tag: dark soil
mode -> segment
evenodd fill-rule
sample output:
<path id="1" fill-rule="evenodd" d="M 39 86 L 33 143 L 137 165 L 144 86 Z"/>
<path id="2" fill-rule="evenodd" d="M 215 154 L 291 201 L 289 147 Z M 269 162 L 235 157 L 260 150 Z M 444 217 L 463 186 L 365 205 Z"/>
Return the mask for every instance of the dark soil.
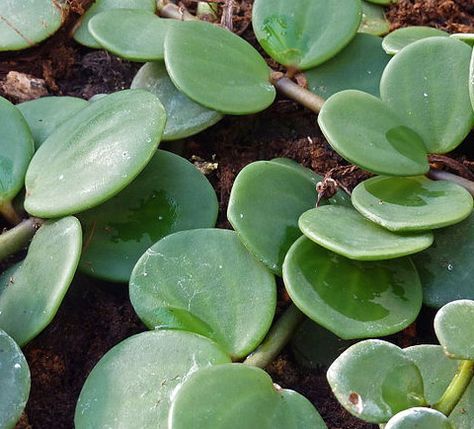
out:
<path id="1" fill-rule="evenodd" d="M 126 286 L 98 282 L 78 276 L 73 284 L 52 324 L 24 349 L 32 374 L 32 390 L 25 414 L 17 429 L 73 429 L 73 414 L 78 395 L 87 375 L 103 354 L 120 341 L 145 329 L 131 307 Z M 187 140 L 182 144 L 167 144 L 166 148 L 177 151 L 189 159 L 199 159 L 218 163 L 218 168 L 208 176 L 217 191 L 221 208 L 218 227 L 229 228 L 225 213 L 231 187 L 237 173 L 247 164 L 256 160 L 285 156 L 293 159 L 323 175 L 334 168 L 333 174 L 351 189 L 366 174 L 357 170 L 348 173 L 339 169 L 346 164 L 331 150 L 319 131 L 314 115 L 289 100 L 279 99 L 270 109 L 257 115 L 241 117 L 228 117 L 209 130 Z M 38 47 L 17 53 L 0 53 L 0 80 L 11 71 L 21 72 L 44 80 L 45 87 L 50 94 L 79 96 L 87 99 L 97 93 L 108 93 L 128 87 L 139 65 L 120 60 L 102 51 L 94 51 L 78 46 L 68 36 L 90 0 L 72 0 L 73 9 L 60 32 Z M 269 369 L 276 383 L 303 393 L 314 403 L 331 429 L 363 429 L 376 428 L 349 416 L 333 398 L 323 372 L 305 370 L 295 363 L 290 350 L 285 350 Z M 398 4 L 390 6 L 387 13 L 393 28 L 410 25 L 430 25 L 453 32 L 474 32 L 474 0 L 399 0 Z M 426 310 L 420 317 L 417 325 L 390 339 L 405 347 L 431 337 L 432 313 Z M 237 5 L 231 20 L 234 29 L 252 43 L 254 38 L 249 28 L 251 1 L 236 1 Z M 16 100 L 0 86 L 0 95 Z M 280 304 L 284 305 L 286 298 L 282 292 Z M 192 7 L 195 1 L 186 1 L 186 5 Z M 460 154 L 460 161 L 466 159 Z"/>

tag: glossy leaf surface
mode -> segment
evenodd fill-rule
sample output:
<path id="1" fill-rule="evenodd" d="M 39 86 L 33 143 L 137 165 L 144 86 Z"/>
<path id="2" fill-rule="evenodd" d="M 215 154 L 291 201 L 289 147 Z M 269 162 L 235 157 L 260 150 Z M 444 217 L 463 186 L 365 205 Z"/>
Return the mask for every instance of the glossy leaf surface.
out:
<path id="1" fill-rule="evenodd" d="M 26 177 L 26 194 L 25 208 L 30 214 L 41 217 L 56 217 L 79 212 L 98 205 L 116 194 L 131 182 L 144 168 L 157 148 L 164 128 L 166 117 L 163 107 L 155 96 L 144 90 L 127 90 L 112 94 L 91 104 L 61 125 L 41 146 L 30 163 Z"/>
<path id="2" fill-rule="evenodd" d="M 2 130 L 0 136 L 0 206 L 9 201 L 20 191 L 23 186 L 25 174 L 29 163 L 34 151 L 34 145 L 32 136 L 27 123 L 18 109 L 8 101 L 0 96 L 0 129 Z"/>
<path id="3" fill-rule="evenodd" d="M 2 387 L 0 390 L 0 427 L 3 429 L 13 429 L 20 418 L 28 399 L 30 388 L 30 373 L 27 362 L 20 348 L 11 337 L 7 335 L 4 331 L 0 330 L 0 378 Z"/>
<path id="4" fill-rule="evenodd" d="M 272 429 L 299 429 L 303 428 L 326 429 L 327 427 L 311 403 L 301 395 L 293 391 L 274 387 L 271 378 L 261 369 L 241 364 L 225 364 L 199 370 L 188 379 L 177 393 L 172 405 L 169 418 L 169 429 L 210 428 L 219 427 L 229 429 L 251 428 Z"/>
<path id="5" fill-rule="evenodd" d="M 423 405 L 423 381 L 419 369 L 405 354 L 403 350 L 393 344 L 380 340 L 366 340 L 353 345 L 348 349 L 332 364 L 327 373 L 329 383 L 335 395 L 339 401 L 349 412 L 366 421 L 374 423 L 385 423 L 395 414 L 407 408 Z"/>
<path id="6" fill-rule="evenodd" d="M 436 315 L 434 325 L 436 335 L 445 352 L 450 358 L 468 360 L 474 360 L 474 332 L 471 328 L 474 323 L 474 301 L 470 300 L 459 300 L 447 304 L 440 309 Z"/>
<path id="7" fill-rule="evenodd" d="M 38 230 L 30 245 L 25 259 L 0 275 L 0 328 L 6 331 L 22 347 L 40 333 L 53 319 L 71 283 L 79 261 L 82 243 L 81 227 L 77 219 L 73 217 L 69 217 L 54 221 L 49 221 Z"/>
<path id="8" fill-rule="evenodd" d="M 173 26 L 168 32 L 165 42 L 165 57 L 166 67 L 171 79 L 177 88 L 196 102 L 209 108 L 220 112 L 232 114 L 246 114 L 258 112 L 268 107 L 273 101 L 276 95 L 274 86 L 269 82 L 270 70 L 264 60 L 254 48 L 240 37 L 227 30 L 205 22 L 183 22 Z M 199 61 L 195 61 L 197 52 Z"/>
<path id="9" fill-rule="evenodd" d="M 429 169 L 424 142 L 416 132 L 406 126 L 404 122 L 378 98 L 363 92 L 354 90 L 347 90 L 334 95 L 325 102 L 318 117 L 318 122 L 322 131 L 333 148 L 347 160 L 369 171 L 380 174 L 399 176 L 410 176 L 424 174 Z"/>
<path id="10" fill-rule="evenodd" d="M 359 184 L 352 193 L 352 203 L 359 212 L 372 221 L 392 231 L 415 231 L 439 228 L 460 222 L 471 214 L 473 206 L 473 200 L 470 194 L 462 187 L 454 183 L 446 181 L 433 181 L 423 176 L 398 178 L 381 176 L 371 178 Z"/>
<path id="11" fill-rule="evenodd" d="M 180 232 L 165 237 L 145 252 L 133 270 L 130 282 L 130 299 L 135 310 L 144 323 L 150 328 L 171 328 L 187 330 L 209 337 L 218 343 L 234 358 L 244 357 L 258 346 L 268 331 L 274 316 L 276 301 L 276 289 L 273 275 L 246 250 L 233 231 L 214 229 L 199 229 Z"/>
<path id="12" fill-rule="evenodd" d="M 20 111 L 29 125 L 35 144 L 36 149 L 55 131 L 57 127 L 80 111 L 90 103 L 80 98 L 65 96 L 51 96 L 25 102 L 16 106 Z"/>
<path id="13" fill-rule="evenodd" d="M 239 173 L 234 182 L 229 201 L 227 216 L 230 222 L 244 244 L 249 250 L 253 254 L 275 273 L 281 275 L 282 264 L 288 249 L 301 234 L 298 225 L 298 219 L 300 215 L 310 208 L 315 207 L 317 199 L 316 184 L 319 179 L 308 170 L 293 164 L 285 164 L 280 162 L 258 161 L 247 166 Z"/>
<path id="14" fill-rule="evenodd" d="M 382 76 L 380 90 L 382 100 L 402 117 L 406 124 L 420 135 L 430 153 L 445 153 L 451 151 L 463 141 L 473 126 L 474 116 L 468 93 L 469 79 L 469 63 L 472 49 L 464 43 L 449 37 L 431 37 L 414 43 L 406 47 L 389 62 Z"/>
<path id="15" fill-rule="evenodd" d="M 358 32 L 371 34 L 373 35 L 380 36 L 388 33 L 390 29 L 390 24 L 386 18 L 384 8 L 378 5 L 373 4 L 366 1 L 362 0 L 362 18 L 360 26 Z"/>
<path id="16" fill-rule="evenodd" d="M 387 53 L 387 54 L 394 55 L 410 44 L 422 39 L 433 37 L 448 37 L 449 34 L 441 30 L 432 27 L 420 26 L 411 26 L 397 29 L 389 34 L 383 39 L 382 46 Z"/>
<path id="17" fill-rule="evenodd" d="M 163 136 L 163 140 L 174 140 L 184 138 L 195 134 L 217 123 L 224 116 L 220 113 L 209 109 L 194 102 L 183 93 L 178 90 L 170 79 L 163 63 L 159 62 L 152 62 L 144 65 L 138 72 L 134 78 L 131 85 L 131 89 L 145 89 L 151 92 L 159 98 L 163 105 L 167 114 L 167 120 Z"/>
<path id="18" fill-rule="evenodd" d="M 355 261 L 338 255 L 314 243 L 305 237 L 301 237 L 293 245 L 286 256 L 283 268 L 283 279 L 289 295 L 302 312 L 322 326 L 344 339 L 363 338 L 387 335 L 400 331 L 415 320 L 421 307 L 422 291 L 417 272 L 411 261 L 406 258 L 385 261 L 369 262 Z"/>
<path id="19" fill-rule="evenodd" d="M 113 281 L 128 282 L 133 268 L 140 257 L 148 248 L 165 236 L 178 231 L 199 228 L 213 227 L 217 217 L 218 206 L 216 194 L 205 176 L 193 165 L 184 159 L 170 152 L 158 151 L 146 167 L 132 183 L 115 197 L 103 204 L 81 214 L 80 219 L 83 226 L 86 245 L 83 253 L 80 266 L 81 270 L 93 276 Z"/>
<path id="20" fill-rule="evenodd" d="M 83 16 L 82 16 L 80 25 L 75 31 L 73 37 L 79 43 L 88 47 L 98 49 L 102 48 L 90 33 L 88 29 L 88 24 L 91 19 L 99 13 L 113 9 L 125 8 L 126 9 L 137 9 L 155 12 L 156 8 L 156 0 L 96 0 L 89 8 Z"/>
<path id="21" fill-rule="evenodd" d="M 31 47 L 45 39 L 57 31 L 63 22 L 63 19 L 67 12 L 67 6 L 66 2 L 46 0 L 24 0 L 20 2 L 13 0 L 3 0 L 0 6 L 0 51 L 19 50 Z"/>
<path id="22" fill-rule="evenodd" d="M 446 416 L 438 411 L 426 408 L 426 407 L 409 408 L 401 412 L 396 415 L 389 421 L 385 427 L 385 429 L 453 429 L 453 427 Z"/>
<path id="23" fill-rule="evenodd" d="M 158 330 L 139 334 L 129 338 L 112 348 L 98 363 L 91 372 L 82 389 L 76 409 L 75 418 L 75 429 L 91 428 L 98 429 L 114 428 L 167 429 L 168 413 L 173 393 L 194 372 L 201 368 L 230 362 L 229 357 L 214 343 L 206 338 L 188 332 L 168 330 Z"/>
<path id="24" fill-rule="evenodd" d="M 474 221 L 474 214 L 471 214 L 467 219 L 453 226 L 434 231 L 434 244 L 428 249 L 414 256 L 414 261 L 419 273 L 423 287 L 424 303 L 430 307 L 439 308 L 449 302 L 459 299 L 474 299 L 474 266 L 472 262 L 474 257 Z"/>
<path id="25" fill-rule="evenodd" d="M 333 58 L 321 65 L 305 72 L 308 83 L 308 89 L 325 99 L 336 93 L 344 90 L 353 89 L 363 91 L 371 94 L 375 96 L 379 96 L 379 86 L 382 73 L 390 58 L 383 50 L 381 46 L 381 38 L 367 34 L 357 34 L 352 41 L 344 49 Z"/>
<path id="26" fill-rule="evenodd" d="M 89 32 L 100 45 L 103 48 L 118 56 L 131 61 L 139 61 L 137 62 L 163 60 L 164 56 L 164 41 L 168 30 L 175 21 L 159 18 L 151 11 L 136 9 L 115 9 L 102 12 L 91 18 L 88 25 Z"/>
<path id="27" fill-rule="evenodd" d="M 319 245 L 348 258 L 358 260 L 382 260 L 395 258 L 415 253 L 425 249 L 433 243 L 433 234 L 429 232 L 423 234 L 403 235 L 392 232 L 366 219 L 354 209 L 332 205 L 312 209 L 304 213 L 299 219 L 299 226 L 304 235 Z"/>

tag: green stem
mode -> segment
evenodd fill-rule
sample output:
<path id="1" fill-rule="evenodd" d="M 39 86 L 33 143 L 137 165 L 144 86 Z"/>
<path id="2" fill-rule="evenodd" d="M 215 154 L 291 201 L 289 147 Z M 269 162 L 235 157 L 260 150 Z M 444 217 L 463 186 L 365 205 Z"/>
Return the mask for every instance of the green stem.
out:
<path id="1" fill-rule="evenodd" d="M 466 360 L 460 363 L 459 369 L 438 403 L 434 405 L 434 408 L 447 416 L 449 416 L 462 397 L 470 383 L 474 375 L 474 361 Z"/>
<path id="2" fill-rule="evenodd" d="M 10 224 L 15 225 L 19 224 L 22 220 L 21 216 L 17 213 L 12 204 L 11 201 L 6 201 L 0 205 L 0 213 Z"/>
<path id="3" fill-rule="evenodd" d="M 15 253 L 24 248 L 34 235 L 43 222 L 41 219 L 34 218 L 30 218 L 23 221 L 13 228 L 5 232 L 0 235 L 0 261 L 6 257 Z"/>
<path id="4" fill-rule="evenodd" d="M 305 316 L 293 303 L 288 308 L 273 326 L 265 339 L 255 351 L 246 358 L 243 364 L 264 368 L 270 364 L 278 355 L 291 338 L 293 334 L 299 326 L 305 320 Z"/>
<path id="5" fill-rule="evenodd" d="M 428 177 L 435 180 L 445 180 L 453 182 L 465 188 L 470 194 L 474 196 L 474 182 L 451 173 L 441 170 L 431 169 L 428 174 Z"/>

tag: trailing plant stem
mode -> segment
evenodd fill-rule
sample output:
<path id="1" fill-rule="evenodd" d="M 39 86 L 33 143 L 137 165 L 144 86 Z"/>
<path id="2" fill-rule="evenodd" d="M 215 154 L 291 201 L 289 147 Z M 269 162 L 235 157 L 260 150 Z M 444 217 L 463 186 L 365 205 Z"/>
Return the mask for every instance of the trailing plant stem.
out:
<path id="1" fill-rule="evenodd" d="M 459 369 L 438 403 L 434 405 L 435 409 L 443 413 L 444 415 L 449 416 L 456 406 L 462 397 L 470 383 L 474 375 L 474 361 L 466 360 L 460 363 Z"/>
<path id="2" fill-rule="evenodd" d="M 5 232 L 0 235 L 0 261 L 6 257 L 15 253 L 22 249 L 34 235 L 38 229 L 43 224 L 43 220 L 36 218 L 30 218 L 23 221 L 13 228 Z"/>
<path id="3" fill-rule="evenodd" d="M 428 177 L 435 180 L 445 180 L 453 182 L 463 187 L 474 197 L 474 182 L 464 178 L 448 172 L 440 170 L 431 169 L 428 174 Z"/>
<path id="4" fill-rule="evenodd" d="M 305 315 L 292 303 L 273 326 L 265 339 L 257 349 L 245 359 L 244 364 L 262 368 L 264 368 L 270 364 L 278 355 L 291 338 L 298 327 L 305 319 Z"/>
<path id="5" fill-rule="evenodd" d="M 22 220 L 19 214 L 17 213 L 12 204 L 11 201 L 6 201 L 0 205 L 0 213 L 10 224 L 15 225 L 19 224 Z"/>

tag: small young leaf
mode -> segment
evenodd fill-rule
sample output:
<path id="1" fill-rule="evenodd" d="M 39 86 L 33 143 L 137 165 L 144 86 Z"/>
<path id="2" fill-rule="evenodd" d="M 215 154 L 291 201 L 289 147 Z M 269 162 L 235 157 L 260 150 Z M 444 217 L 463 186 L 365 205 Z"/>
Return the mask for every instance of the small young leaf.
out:
<path id="1" fill-rule="evenodd" d="M 194 102 L 183 93 L 178 90 L 172 82 L 168 75 L 165 65 L 161 62 L 151 62 L 144 65 L 138 72 L 134 78 L 131 85 L 131 89 L 146 89 L 158 97 L 162 103 L 167 114 L 167 120 L 163 136 L 164 141 L 184 138 L 195 134 L 217 123 L 224 116 L 220 113 L 206 108 Z"/>
<path id="2" fill-rule="evenodd" d="M 362 0 L 362 18 L 360 26 L 358 32 L 362 33 L 366 33 L 378 36 L 384 35 L 388 33 L 390 29 L 390 24 L 386 18 L 384 8 L 378 5 L 373 4 L 366 1 Z"/>
<path id="3" fill-rule="evenodd" d="M 276 94 L 275 89 L 270 82 L 270 70 L 264 60 L 254 48 L 241 38 L 227 30 L 205 22 L 193 21 L 195 22 L 181 22 L 177 25 L 173 25 L 169 30 L 165 42 L 165 57 L 166 67 L 171 79 L 177 88 L 196 102 L 209 108 L 220 112 L 232 114 L 244 114 L 255 113 L 265 109 L 273 102 Z"/>
<path id="4" fill-rule="evenodd" d="M 392 334 L 405 328 L 415 320 L 420 310 L 422 301 L 422 290 L 416 269 L 408 258 L 404 258 L 385 261 L 367 262 L 355 261 L 338 255 L 314 243 L 305 237 L 300 237 L 288 251 L 283 267 L 283 279 L 288 293 L 300 310 L 313 320 L 343 339 L 365 338 Z"/>
<path id="5" fill-rule="evenodd" d="M 349 43 L 356 33 L 361 21 L 361 0 L 293 0 L 290 8 L 286 0 L 256 0 L 253 7 L 252 20 L 253 29 L 259 43 L 270 56 L 281 64 L 303 70 L 316 66 L 331 58 Z"/>
<path id="6" fill-rule="evenodd" d="M 3 429 L 13 429 L 20 418 L 28 399 L 30 390 L 30 371 L 26 360 L 20 348 L 10 336 L 0 329 L 0 378 L 1 382 L 0 397 L 0 427 Z"/>
<path id="7" fill-rule="evenodd" d="M 445 352 L 450 358 L 462 360 L 474 360 L 474 332 L 471 327 L 474 326 L 474 301 L 470 300 L 458 300 L 447 304 L 440 309 L 435 317 L 434 326 L 437 337 Z"/>
<path id="8" fill-rule="evenodd" d="M 159 328 L 171 328 L 192 331 L 208 337 L 220 344 L 233 358 L 240 358 L 245 356 L 256 348 L 264 338 L 273 320 L 276 302 L 276 290 L 274 278 L 270 272 L 251 255 L 239 241 L 235 232 L 221 229 L 198 229 L 189 231 L 183 231 L 165 237 L 145 252 L 134 268 L 130 282 L 130 299 L 137 314 L 150 329 Z"/>
<path id="9" fill-rule="evenodd" d="M 146 429 L 168 429 L 168 411 L 174 394 L 193 372 L 201 368 L 230 362 L 230 358 L 214 343 L 208 339 L 189 332 L 168 330 L 157 330 L 143 333 L 129 338 L 115 346 L 99 361 L 90 374 L 83 387 L 76 407 L 75 422 L 75 429 L 135 428 Z"/>
<path id="10" fill-rule="evenodd" d="M 352 202 L 355 208 L 363 215 L 372 221 L 392 231 L 418 231 L 439 228 L 460 222 L 472 213 L 473 205 L 472 196 L 462 187 L 454 183 L 446 181 L 433 181 L 423 176 L 415 177 L 405 177 L 401 178 L 379 176 L 371 178 L 359 184 L 352 193 Z"/>
<path id="11" fill-rule="evenodd" d="M 389 421 L 385 427 L 385 429 L 454 429 L 446 416 L 438 411 L 424 407 L 417 407 L 405 410 L 397 414 Z"/>
<path id="12" fill-rule="evenodd" d="M 79 261 L 82 243 L 81 225 L 75 217 L 69 217 L 47 223 L 40 228 L 34 237 L 29 248 L 26 258 L 0 275 L 0 328 L 6 331 L 22 347 L 36 336 L 52 321 L 73 278 Z"/>
<path id="13" fill-rule="evenodd" d="M 435 28 L 423 26 L 412 26 L 408 27 L 400 28 L 390 33 L 383 39 L 382 46 L 387 53 L 387 54 L 394 55 L 410 44 L 422 39 L 433 37 L 448 37 L 449 34 L 441 30 Z"/>
<path id="14" fill-rule="evenodd" d="M 304 428 L 319 429 L 327 429 L 326 425 L 311 403 L 301 395 L 293 391 L 279 388 L 274 386 L 269 376 L 261 369 L 241 364 L 226 364 L 202 369 L 192 375 L 177 392 L 170 409 L 169 424 L 168 429 L 211 428 L 239 429 L 244 428 L 277 429 L 300 429 Z"/>
<path id="15" fill-rule="evenodd" d="M 353 345 L 348 349 L 332 364 L 327 373 L 328 380 L 335 395 L 339 401 L 349 412 L 366 421 L 374 423 L 385 423 L 395 414 L 407 408 L 424 405 L 423 388 L 423 381 L 419 369 L 406 355 L 403 350 L 396 346 L 387 342 L 379 340 L 366 340 Z"/>

